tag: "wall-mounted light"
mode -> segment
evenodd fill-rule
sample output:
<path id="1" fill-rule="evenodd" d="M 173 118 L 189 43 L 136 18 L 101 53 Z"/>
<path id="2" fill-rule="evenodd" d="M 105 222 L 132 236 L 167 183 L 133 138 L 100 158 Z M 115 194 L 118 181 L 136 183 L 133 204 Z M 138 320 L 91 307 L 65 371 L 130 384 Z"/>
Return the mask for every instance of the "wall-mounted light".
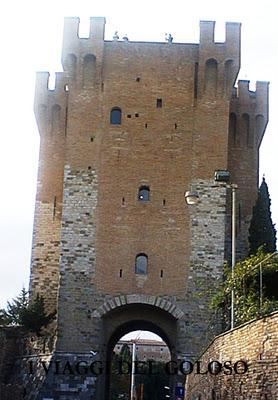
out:
<path id="1" fill-rule="evenodd" d="M 193 205 L 197 203 L 198 203 L 199 199 L 199 196 L 197 192 L 195 191 L 186 191 L 184 196 L 185 198 L 186 203 L 189 205 Z"/>

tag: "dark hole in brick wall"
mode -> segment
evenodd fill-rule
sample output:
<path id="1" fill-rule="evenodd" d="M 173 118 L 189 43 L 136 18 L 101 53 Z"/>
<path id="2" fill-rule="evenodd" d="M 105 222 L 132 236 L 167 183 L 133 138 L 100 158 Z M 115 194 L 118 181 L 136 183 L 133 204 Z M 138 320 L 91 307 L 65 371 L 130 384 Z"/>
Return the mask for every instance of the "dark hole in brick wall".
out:
<path id="1" fill-rule="evenodd" d="M 163 270 L 161 270 L 160 273 L 160 277 L 163 278 Z"/>
<path id="2" fill-rule="evenodd" d="M 162 106 L 162 99 L 160 98 L 158 98 L 156 104 L 157 108 L 161 108 Z"/>
<path id="3" fill-rule="evenodd" d="M 139 113 L 135 113 L 135 117 L 139 117 Z"/>
<path id="4" fill-rule="evenodd" d="M 120 269 L 119 274 L 120 279 L 122 276 L 122 269 Z"/>
<path id="5" fill-rule="evenodd" d="M 129 114 L 128 113 L 127 118 L 131 118 L 131 114 Z"/>
<path id="6" fill-rule="evenodd" d="M 90 141 L 93 142 L 94 140 L 94 136 L 91 136 Z"/>
<path id="7" fill-rule="evenodd" d="M 174 124 L 175 130 L 177 129 L 177 123 Z"/>
<path id="8" fill-rule="evenodd" d="M 164 198 L 163 200 L 163 206 L 167 205 L 166 204 L 166 200 Z"/>
<path id="9" fill-rule="evenodd" d="M 140 82 L 140 77 L 137 77 L 136 80 L 136 82 Z"/>
<path id="10" fill-rule="evenodd" d="M 55 217 L 56 213 L 56 206 L 57 198 L 58 197 L 54 196 L 53 209 L 53 219 Z"/>
<path id="11" fill-rule="evenodd" d="M 195 63 L 194 76 L 194 97 L 196 100 L 198 93 L 198 70 L 199 66 L 198 63 Z"/>
<path id="12" fill-rule="evenodd" d="M 91 170 L 91 166 L 88 166 L 88 170 Z"/>
<path id="13" fill-rule="evenodd" d="M 122 205 L 126 204 L 125 203 L 125 198 L 123 196 L 122 201 Z"/>
<path id="14" fill-rule="evenodd" d="M 148 126 L 147 122 L 146 124 L 145 122 L 145 128 L 149 127 Z"/>

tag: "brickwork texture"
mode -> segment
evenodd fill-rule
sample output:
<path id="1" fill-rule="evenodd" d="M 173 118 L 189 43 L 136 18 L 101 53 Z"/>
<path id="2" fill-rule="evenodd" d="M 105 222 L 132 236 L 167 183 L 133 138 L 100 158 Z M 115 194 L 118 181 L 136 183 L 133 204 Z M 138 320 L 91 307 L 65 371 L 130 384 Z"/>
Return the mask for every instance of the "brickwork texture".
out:
<path id="1" fill-rule="evenodd" d="M 200 360 L 202 367 L 202 375 L 196 374 L 196 370 L 188 376 L 186 400 L 207 400 L 211 399 L 218 400 L 232 400 L 236 399 L 241 400 L 278 399 L 278 328 L 278 311 L 271 315 L 256 321 L 252 321 L 231 331 L 216 337 L 201 357 Z M 239 360 L 245 361 L 249 369 L 244 373 L 243 365 L 238 364 L 238 373 L 224 374 L 224 370 L 215 375 L 209 373 L 205 374 L 208 364 L 213 360 L 223 363 L 230 360 L 232 366 Z M 226 373 L 231 371 L 225 369 Z"/>
<path id="2" fill-rule="evenodd" d="M 183 358 L 185 353 L 195 358 L 217 331 L 217 322 L 212 322 L 208 306 L 211 294 L 216 290 L 215 283 L 222 276 L 224 260 L 230 252 L 229 204 L 230 190 L 214 183 L 214 170 L 230 170 L 232 183 L 238 183 L 238 256 L 246 256 L 248 227 L 257 191 L 258 175 L 258 151 L 268 120 L 268 82 L 257 82 L 256 91 L 250 92 L 248 81 L 238 81 L 238 89 L 234 87 L 240 66 L 240 23 L 226 23 L 226 42 L 214 42 L 214 22 L 200 21 L 200 44 L 135 42 L 104 39 L 105 18 L 91 18 L 89 38 L 78 38 L 79 18 L 65 18 L 62 55 L 64 72 L 57 73 L 55 90 L 48 90 L 49 73 L 38 73 L 35 95 L 35 113 L 41 138 L 30 285 L 32 295 L 39 291 L 44 297 L 49 310 L 57 309 L 56 333 L 57 337 L 55 351 L 70 357 L 76 352 L 88 354 L 92 348 L 108 360 L 113 347 L 122 335 L 134 329 L 148 329 L 159 334 L 167 344 L 173 358 Z M 104 377 L 95 382 L 97 399 L 109 398 L 103 387 L 110 387 Z M 195 206 L 185 205 L 184 192 L 195 189 L 199 195 L 199 203 Z M 135 268 L 138 255 L 145 260 L 144 271 Z M 141 189 L 148 197 L 140 198 Z"/>

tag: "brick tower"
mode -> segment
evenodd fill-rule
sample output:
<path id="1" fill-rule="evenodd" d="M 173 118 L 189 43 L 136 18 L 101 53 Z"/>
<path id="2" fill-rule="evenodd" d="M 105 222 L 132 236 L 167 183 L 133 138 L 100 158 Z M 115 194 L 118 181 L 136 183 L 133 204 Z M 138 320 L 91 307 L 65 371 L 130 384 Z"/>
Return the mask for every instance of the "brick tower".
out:
<path id="1" fill-rule="evenodd" d="M 238 89 L 234 88 L 240 65 L 240 23 L 227 23 L 225 43 L 214 43 L 214 22 L 204 21 L 200 23 L 200 44 L 137 42 L 104 39 L 105 18 L 91 18 L 89 38 L 78 38 L 79 18 L 65 18 L 62 58 L 64 72 L 57 73 L 55 90 L 48 90 L 48 72 L 38 73 L 35 97 L 35 111 L 41 140 L 30 285 L 31 293 L 41 292 L 49 309 L 57 309 L 57 321 L 54 332 L 56 340 L 51 357 L 63 361 L 100 360 L 109 362 L 114 345 L 124 334 L 137 329 L 150 330 L 160 335 L 167 344 L 174 360 L 197 356 L 216 331 L 207 306 L 216 281 L 222 276 L 224 259 L 230 254 L 229 241 L 230 190 L 214 181 L 214 170 L 230 170 L 232 182 L 238 184 L 238 242 L 239 256 L 247 253 L 247 234 L 258 183 L 258 152 L 268 119 L 268 82 L 257 82 L 256 92 L 249 91 L 248 81 L 238 81 Z M 49 374 L 38 390 L 38 398 L 71 399 L 78 393 L 79 399 L 109 399 L 109 376 L 103 373 L 98 376 L 69 377 Z M 184 193 L 188 190 L 198 191 L 199 203 L 191 206 L 185 204 Z"/>

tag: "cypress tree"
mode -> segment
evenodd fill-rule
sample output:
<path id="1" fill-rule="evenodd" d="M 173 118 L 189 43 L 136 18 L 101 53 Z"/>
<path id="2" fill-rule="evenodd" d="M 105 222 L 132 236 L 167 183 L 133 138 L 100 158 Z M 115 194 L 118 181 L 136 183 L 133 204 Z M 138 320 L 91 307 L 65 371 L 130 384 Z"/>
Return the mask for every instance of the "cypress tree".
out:
<path id="1" fill-rule="evenodd" d="M 249 242 L 250 248 L 249 255 L 255 254 L 259 247 L 263 246 L 264 250 L 269 253 L 276 251 L 276 231 L 273 223 L 272 223 L 270 207 L 271 203 L 267 184 L 264 177 L 258 192 L 258 197 L 255 205 L 253 208 L 253 213 L 250 225 L 249 232 Z"/>

